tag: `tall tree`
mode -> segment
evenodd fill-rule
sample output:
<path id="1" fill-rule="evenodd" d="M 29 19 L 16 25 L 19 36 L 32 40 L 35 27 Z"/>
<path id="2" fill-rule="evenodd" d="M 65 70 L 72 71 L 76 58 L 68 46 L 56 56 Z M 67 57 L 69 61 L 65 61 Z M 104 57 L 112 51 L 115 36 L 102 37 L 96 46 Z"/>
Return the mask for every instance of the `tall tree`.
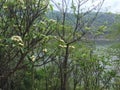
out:
<path id="1" fill-rule="evenodd" d="M 15 80 L 11 81 L 10 78 L 13 77 L 13 76 L 17 78 L 17 72 L 21 70 L 25 70 L 29 67 L 30 68 L 33 64 L 33 62 L 40 60 L 40 55 L 39 57 L 40 52 L 45 52 L 44 48 L 41 47 L 42 43 L 46 43 L 47 41 L 46 37 L 47 38 L 49 38 L 49 35 L 54 31 L 49 27 L 51 27 L 50 24 L 52 22 L 45 18 L 45 14 L 47 10 L 49 2 L 49 0 L 0 0 L 0 88 L 4 90 L 13 90 L 13 89 L 12 85 L 7 85 L 13 82 Z M 31 63 L 32 61 L 32 65 Z"/>
<path id="2" fill-rule="evenodd" d="M 75 52 L 71 52 L 71 49 L 74 49 L 75 47 L 74 45 L 77 43 L 81 43 L 83 39 L 83 38 L 87 37 L 87 39 L 91 31 L 90 32 L 90 27 L 94 21 L 104 1 L 105 0 L 99 0 L 99 3 L 98 1 L 90 0 L 75 0 L 77 1 L 72 0 L 66 1 L 68 0 L 61 0 L 60 4 L 59 1 L 57 4 L 57 1 L 51 0 L 53 5 L 59 10 L 61 15 L 57 16 L 56 15 L 56 20 L 58 21 L 61 26 L 57 27 L 56 29 L 57 34 L 57 38 L 59 38 L 59 41 L 63 43 L 58 46 L 61 48 L 62 48 L 58 56 L 60 60 L 58 65 L 59 65 L 60 72 L 61 86 L 61 90 L 67 90 L 68 80 L 69 79 L 68 74 L 69 76 L 68 72 L 71 71 L 70 68 L 71 56 L 69 56 Z M 96 13 L 95 15 L 89 18 L 85 17 L 88 16 L 93 11 L 97 12 Z M 68 13 L 72 13 L 74 15 L 75 21 L 72 20 L 68 14 Z M 67 18 L 68 19 L 70 19 L 73 26 L 68 26 Z M 59 16 L 61 16 L 60 18 L 59 20 Z"/>

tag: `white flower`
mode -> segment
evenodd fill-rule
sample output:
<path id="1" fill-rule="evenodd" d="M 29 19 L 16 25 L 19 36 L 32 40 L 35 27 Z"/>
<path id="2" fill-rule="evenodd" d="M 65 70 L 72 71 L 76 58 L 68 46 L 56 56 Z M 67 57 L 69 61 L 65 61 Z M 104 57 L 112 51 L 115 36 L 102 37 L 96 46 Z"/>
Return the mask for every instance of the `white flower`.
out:
<path id="1" fill-rule="evenodd" d="M 59 41 L 64 43 L 64 40 L 60 39 L 59 40 Z"/>
<path id="2" fill-rule="evenodd" d="M 19 43 L 19 45 L 23 47 L 25 45 L 23 43 Z"/>
<path id="3" fill-rule="evenodd" d="M 12 35 L 11 40 L 19 42 L 23 42 L 21 37 L 16 35 L 14 36 L 13 37 Z"/>
<path id="4" fill-rule="evenodd" d="M 60 44 L 59 47 L 63 47 L 64 46 Z"/>
<path id="5" fill-rule="evenodd" d="M 63 44 L 63 48 L 66 48 L 68 46 L 64 45 Z"/>
<path id="6" fill-rule="evenodd" d="M 32 62 L 34 62 L 36 58 L 33 54 L 30 58 L 31 58 Z"/>
<path id="7" fill-rule="evenodd" d="M 41 51 L 46 52 L 47 52 L 47 49 L 46 48 Z"/>
<path id="8" fill-rule="evenodd" d="M 14 36 L 13 37 L 12 35 L 11 40 L 17 43 L 18 45 L 23 47 L 24 45 L 24 44 L 21 37 L 16 35 Z"/>
<path id="9" fill-rule="evenodd" d="M 53 19 L 48 20 L 53 23 L 55 23 L 57 21 Z"/>
<path id="10" fill-rule="evenodd" d="M 46 25 L 46 23 L 42 21 L 41 20 L 40 24 L 45 25 Z"/>
<path id="11" fill-rule="evenodd" d="M 2 7 L 5 9 L 9 8 L 5 5 Z"/>
<path id="12" fill-rule="evenodd" d="M 75 46 L 69 46 L 70 48 L 75 49 Z"/>
<path id="13" fill-rule="evenodd" d="M 64 48 L 68 47 L 65 45 L 61 45 L 60 43 L 59 47 Z"/>

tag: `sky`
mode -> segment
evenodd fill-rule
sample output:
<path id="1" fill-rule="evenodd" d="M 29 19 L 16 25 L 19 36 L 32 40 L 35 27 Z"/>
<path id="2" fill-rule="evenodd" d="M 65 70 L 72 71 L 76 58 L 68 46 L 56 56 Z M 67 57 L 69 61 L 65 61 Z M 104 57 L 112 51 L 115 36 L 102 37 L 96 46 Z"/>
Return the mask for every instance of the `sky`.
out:
<path id="1" fill-rule="evenodd" d="M 105 12 L 120 13 L 120 0 L 105 0 L 105 1 L 103 5 L 101 11 Z M 52 0 L 57 2 L 61 2 L 62 0 Z M 100 0 L 91 0 L 96 2 Z M 91 4 L 88 2 L 88 5 Z M 69 1 L 69 0 L 68 0 Z M 75 1 L 75 0 L 74 1 Z M 77 0 L 76 0 L 77 1 Z M 69 4 L 70 4 L 70 3 Z"/>
<path id="2" fill-rule="evenodd" d="M 103 5 L 102 9 L 109 11 L 107 12 L 120 13 L 120 0 L 105 0 L 104 4 Z"/>

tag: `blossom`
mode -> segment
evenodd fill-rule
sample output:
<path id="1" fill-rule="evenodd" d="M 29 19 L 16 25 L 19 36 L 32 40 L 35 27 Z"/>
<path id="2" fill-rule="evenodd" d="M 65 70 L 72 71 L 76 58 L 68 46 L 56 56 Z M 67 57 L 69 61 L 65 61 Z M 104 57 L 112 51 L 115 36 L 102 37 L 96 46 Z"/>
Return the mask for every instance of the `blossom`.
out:
<path id="1" fill-rule="evenodd" d="M 55 23 L 57 21 L 53 19 L 48 20 L 53 23 Z"/>
<path id="2" fill-rule="evenodd" d="M 64 43 L 64 40 L 60 39 L 59 40 L 59 41 Z"/>
<path id="3" fill-rule="evenodd" d="M 16 35 L 14 36 L 13 37 L 12 35 L 11 40 L 17 43 L 18 45 L 23 47 L 24 45 L 24 44 L 21 37 Z"/>
<path id="4" fill-rule="evenodd" d="M 60 43 L 59 47 L 64 48 L 68 47 L 65 45 L 61 45 Z"/>
<path id="5" fill-rule="evenodd" d="M 9 8 L 5 5 L 2 7 L 5 9 Z"/>
<path id="6" fill-rule="evenodd" d="M 40 23 L 41 25 L 45 25 L 47 24 L 43 21 L 41 21 Z"/>
<path id="7" fill-rule="evenodd" d="M 31 58 L 32 62 L 34 62 L 36 58 L 33 54 L 30 58 Z"/>
<path id="8" fill-rule="evenodd" d="M 76 47 L 74 46 L 68 46 L 73 49 Z"/>
<path id="9" fill-rule="evenodd" d="M 19 43 L 19 45 L 23 47 L 25 45 L 23 43 Z"/>
<path id="10" fill-rule="evenodd" d="M 47 52 L 47 49 L 46 48 L 41 51 L 46 52 Z"/>
<path id="11" fill-rule="evenodd" d="M 64 46 L 60 44 L 59 47 L 63 47 Z"/>
<path id="12" fill-rule="evenodd" d="M 23 42 L 21 37 L 16 35 L 14 36 L 13 37 L 12 35 L 11 40 L 18 42 Z"/>

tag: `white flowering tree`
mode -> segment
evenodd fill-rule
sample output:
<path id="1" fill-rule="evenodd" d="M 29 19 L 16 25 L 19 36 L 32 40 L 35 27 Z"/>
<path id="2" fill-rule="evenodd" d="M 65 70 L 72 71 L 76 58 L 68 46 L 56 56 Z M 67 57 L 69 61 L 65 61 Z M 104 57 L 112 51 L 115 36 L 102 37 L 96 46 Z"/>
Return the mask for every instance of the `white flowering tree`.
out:
<path id="1" fill-rule="evenodd" d="M 91 26 L 95 19 L 98 13 L 99 12 L 104 1 L 105 0 L 96 0 L 98 1 L 92 0 L 60 0 L 60 2 L 57 2 L 57 0 L 51 0 L 53 5 L 60 11 L 60 15 L 58 16 L 56 16 L 56 21 L 57 19 L 59 24 L 58 27 L 56 29 L 57 37 L 55 37 L 59 40 L 60 44 L 58 46 L 59 50 L 58 59 L 57 65 L 58 64 L 60 76 L 59 76 L 61 84 L 61 89 L 59 90 L 65 90 L 69 89 L 68 83 L 70 74 L 72 73 L 69 73 L 73 70 L 74 66 L 74 64 L 72 67 L 73 62 L 77 62 L 72 60 L 74 60 L 74 58 L 79 57 L 78 53 L 80 53 L 79 49 L 82 47 L 77 46 L 84 41 L 85 43 L 88 39 L 88 42 L 91 38 L 88 37 L 91 36 L 92 29 L 91 31 Z M 92 13 L 90 12 L 96 12 L 92 17 L 88 16 Z M 70 14 L 74 16 L 72 17 L 70 17 L 68 13 L 72 13 Z M 87 56 L 85 52 L 84 51 L 83 54 L 85 53 L 85 56 Z M 88 90 L 86 86 L 85 90 Z M 89 44 L 87 45 L 91 47 Z M 92 49 L 90 48 L 89 48 L 90 50 Z M 89 53 L 88 55 L 90 55 Z M 78 55 L 75 55 L 76 54 Z"/>
<path id="2" fill-rule="evenodd" d="M 74 87 L 74 90 L 80 89 L 89 90 L 101 89 L 105 88 L 107 84 L 104 84 L 109 82 L 111 79 L 111 77 L 107 79 L 106 79 L 105 83 L 103 83 L 103 86 L 99 83 L 102 82 L 103 78 L 101 78 L 105 69 L 104 70 L 104 65 L 100 67 L 100 63 L 104 63 L 104 59 L 106 58 L 95 56 L 97 55 L 93 55 L 93 51 L 95 47 L 91 41 L 92 31 L 93 33 L 91 26 L 99 12 L 104 1 L 105 0 L 96 0 L 98 1 L 90 0 L 68 0 L 70 1 L 64 0 L 59 0 L 61 1 L 57 3 L 57 0 L 51 0 L 53 5 L 60 11 L 59 15 L 56 14 L 56 18 L 57 22 L 56 26 L 57 26 L 55 30 L 56 30 L 54 40 L 51 40 L 50 44 L 54 44 L 55 45 L 51 45 L 51 49 L 56 49 L 56 57 L 53 59 L 56 59 L 53 65 L 56 65 L 56 68 L 58 68 L 58 70 L 54 69 L 54 72 L 58 73 L 58 76 L 56 76 L 56 81 L 59 81 L 58 88 L 59 86 L 60 90 L 66 90 L 70 89 Z M 93 16 L 91 16 L 91 13 L 94 12 Z M 114 71 L 113 73 L 112 72 L 113 76 L 115 75 Z M 53 82 L 55 77 L 52 78 Z M 100 34 L 99 30 L 95 32 L 98 32 Z M 51 85 L 51 89 L 53 86 L 49 83 Z M 55 13 L 53 16 L 55 17 Z M 103 62 L 100 61 L 103 60 Z M 93 74 L 97 73 L 96 74 L 96 75 Z M 96 80 L 96 82 L 93 81 Z M 109 73 L 108 76 L 110 75 Z"/>
<path id="3" fill-rule="evenodd" d="M 46 53 L 47 52 L 47 48 L 44 45 L 49 39 L 52 32 L 54 32 L 53 28 L 54 21 L 52 20 L 48 20 L 45 16 L 45 14 L 48 8 L 49 0 L 0 0 L 0 89 L 6 90 L 11 89 L 9 90 L 14 90 L 13 86 L 14 88 L 15 81 L 23 77 L 18 77 L 17 73 L 19 73 L 19 76 L 25 74 L 25 71 L 24 73 L 20 73 L 21 70 L 24 71 L 33 67 L 36 61 L 37 63 L 38 61 L 43 59 L 42 57 L 42 53 Z M 13 78 L 16 77 L 17 79 Z M 9 86 L 8 84 L 9 82 Z"/>
<path id="4" fill-rule="evenodd" d="M 105 77 L 108 79 L 101 81 L 104 70 L 104 57 L 99 58 L 97 55 L 93 55 L 93 51 L 94 47 L 93 43 L 90 42 L 91 36 L 92 31 L 91 26 L 100 10 L 104 0 L 58 0 L 61 1 L 57 3 L 57 0 L 51 0 L 51 5 L 49 4 L 49 0 L 0 0 L 0 89 L 7 90 L 66 90 L 81 90 L 79 89 L 88 90 L 97 90 L 95 89 L 103 90 L 107 85 L 111 79 L 110 74 L 115 74 L 110 72 L 109 77 L 106 75 Z M 53 9 L 52 4 L 55 9 L 59 10 L 59 15 L 57 16 L 53 13 L 56 20 L 46 18 L 46 13 L 48 9 Z M 91 15 L 92 11 L 94 11 L 93 17 Z M 98 32 L 99 34 L 99 29 Z"/>

